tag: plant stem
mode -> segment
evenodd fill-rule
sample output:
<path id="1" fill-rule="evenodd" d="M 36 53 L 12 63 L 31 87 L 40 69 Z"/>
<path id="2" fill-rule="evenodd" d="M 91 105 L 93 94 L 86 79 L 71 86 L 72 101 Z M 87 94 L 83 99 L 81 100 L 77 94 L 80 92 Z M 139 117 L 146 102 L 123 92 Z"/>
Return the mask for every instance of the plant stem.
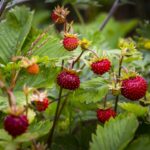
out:
<path id="1" fill-rule="evenodd" d="M 96 52 L 92 50 L 89 49 L 87 50 L 94 54 L 97 58 L 99 58 L 98 54 Z"/>
<path id="2" fill-rule="evenodd" d="M 8 97 L 9 106 L 11 107 L 16 106 L 16 99 L 13 92 L 11 88 L 7 88 L 3 80 L 2 79 L 1 75 L 0 77 L 0 87 L 5 93 L 6 91 L 6 93 Z"/>
<path id="3" fill-rule="evenodd" d="M 12 90 L 8 88 L 6 91 L 8 96 L 8 99 L 10 107 L 16 106 L 16 99 L 14 95 Z"/>
<path id="4" fill-rule="evenodd" d="M 59 120 L 59 118 L 64 107 L 67 101 L 67 97 L 66 97 L 63 102 L 61 107 L 60 108 L 60 109 L 58 113 L 57 117 Z"/>
<path id="5" fill-rule="evenodd" d="M 7 5 L 9 1 L 7 0 L 2 0 L 0 4 L 0 18 L 2 16 L 3 12 L 4 12 Z"/>
<path id="6" fill-rule="evenodd" d="M 76 6 L 73 4 L 72 5 L 72 6 L 81 24 L 84 25 L 85 24 L 83 18 L 80 13 Z"/>
<path id="7" fill-rule="evenodd" d="M 108 14 L 108 15 L 103 22 L 100 27 L 100 31 L 102 31 L 110 19 L 111 18 L 118 7 L 120 2 L 120 0 L 115 0 L 114 4 L 113 5 Z"/>
<path id="8" fill-rule="evenodd" d="M 55 127 L 57 123 L 58 118 L 59 120 L 58 115 L 59 109 L 61 102 L 62 89 L 63 90 L 60 86 L 59 94 L 59 98 L 56 110 L 55 115 L 55 116 L 54 120 L 53 125 L 49 133 L 49 134 L 48 138 L 47 143 L 49 147 L 50 149 L 52 144 L 54 132 L 55 131 Z"/>
<path id="9" fill-rule="evenodd" d="M 104 98 L 103 105 L 104 103 L 104 109 L 106 107 L 107 103 L 107 94 Z"/>
<path id="10" fill-rule="evenodd" d="M 72 69 L 74 67 L 75 63 L 77 63 L 83 54 L 84 52 L 83 50 L 78 57 L 72 62 L 71 67 Z"/>
<path id="11" fill-rule="evenodd" d="M 29 103 L 28 94 L 25 95 L 26 99 L 26 117 L 28 115 L 28 111 Z"/>
<path id="12" fill-rule="evenodd" d="M 20 71 L 20 68 L 17 72 L 16 70 L 13 76 L 11 81 L 10 88 L 13 90 L 16 84 Z"/>
<path id="13" fill-rule="evenodd" d="M 119 61 L 119 65 L 118 76 L 117 83 L 118 81 L 119 79 L 120 81 L 121 74 L 122 64 L 124 56 L 122 54 Z M 116 112 L 117 110 L 117 108 L 119 99 L 119 95 L 116 96 L 115 104 L 115 108 L 114 108 Z"/>
<path id="14" fill-rule="evenodd" d="M 67 21 L 65 21 L 64 24 L 64 33 L 68 32 L 67 29 Z"/>
<path id="15" fill-rule="evenodd" d="M 63 88 L 61 86 L 59 92 L 58 100 L 57 109 L 56 107 L 55 115 L 52 127 L 49 132 L 48 137 L 47 143 L 49 147 L 50 149 L 52 144 L 53 138 L 53 137 L 56 125 L 57 125 L 57 120 L 59 119 L 58 116 L 60 106 L 61 102 Z M 64 60 L 62 60 L 61 70 L 63 70 L 64 64 Z"/>
<path id="16" fill-rule="evenodd" d="M 19 0 L 14 3 L 7 6 L 6 8 L 9 9 L 15 6 L 16 5 L 30 1 L 31 0 Z"/>

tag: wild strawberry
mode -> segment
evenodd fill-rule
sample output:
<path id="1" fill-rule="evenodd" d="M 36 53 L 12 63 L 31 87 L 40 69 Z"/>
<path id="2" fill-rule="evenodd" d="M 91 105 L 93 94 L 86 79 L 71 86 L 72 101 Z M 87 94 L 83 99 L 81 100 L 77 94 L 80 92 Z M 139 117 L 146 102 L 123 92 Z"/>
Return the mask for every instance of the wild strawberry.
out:
<path id="1" fill-rule="evenodd" d="M 39 65 L 37 64 L 33 64 L 31 65 L 27 68 L 27 72 L 30 74 L 34 75 L 38 74 L 40 69 L 39 70 Z"/>
<path id="2" fill-rule="evenodd" d="M 34 104 L 36 108 L 39 112 L 45 111 L 48 107 L 49 103 L 49 99 L 47 97 L 47 92 L 40 92 L 36 93 L 31 96 L 31 100 L 32 104 Z"/>
<path id="3" fill-rule="evenodd" d="M 59 17 L 54 11 L 51 13 L 51 19 L 54 21 L 52 22 L 57 22 L 57 21 Z"/>
<path id="4" fill-rule="evenodd" d="M 66 20 L 66 18 L 69 13 L 68 9 L 63 7 L 57 6 L 54 10 L 51 15 L 51 17 L 54 23 L 61 24 L 65 22 Z"/>
<path id="5" fill-rule="evenodd" d="M 112 116 L 114 118 L 116 116 L 116 112 L 111 108 L 106 108 L 108 109 L 98 109 L 97 112 L 97 117 L 100 122 L 104 123 L 110 119 Z"/>
<path id="6" fill-rule="evenodd" d="M 98 60 L 94 62 L 92 62 L 91 67 L 92 70 L 95 74 L 102 75 L 110 70 L 111 65 L 111 61 L 110 63 L 109 59 L 105 58 Z"/>
<path id="7" fill-rule="evenodd" d="M 49 102 L 48 98 L 44 98 L 46 99 L 43 99 L 43 101 L 36 101 L 32 102 L 35 104 L 36 109 L 40 112 L 44 111 L 48 108 Z"/>
<path id="8" fill-rule="evenodd" d="M 78 76 L 75 72 L 66 70 L 62 71 L 62 72 L 58 74 L 57 78 L 57 82 L 59 86 L 65 89 L 74 90 L 78 88 L 79 88 L 80 84 L 80 80 Z"/>
<path id="9" fill-rule="evenodd" d="M 72 51 L 78 47 L 79 43 L 79 41 L 76 35 L 72 34 L 65 34 L 65 36 L 63 40 L 63 45 L 66 50 L 71 51 Z"/>
<path id="10" fill-rule="evenodd" d="M 4 123 L 4 127 L 7 132 L 14 137 L 18 136 L 26 132 L 27 129 L 29 124 L 28 121 L 27 116 L 23 115 L 19 115 L 17 116 L 13 115 L 9 115 L 5 118 Z"/>
<path id="11" fill-rule="evenodd" d="M 121 94 L 128 99 L 135 101 L 140 99 L 145 96 L 147 89 L 147 83 L 145 79 L 139 75 L 135 76 L 133 76 L 132 78 L 132 76 L 126 79 L 122 80 L 122 83 Z"/>

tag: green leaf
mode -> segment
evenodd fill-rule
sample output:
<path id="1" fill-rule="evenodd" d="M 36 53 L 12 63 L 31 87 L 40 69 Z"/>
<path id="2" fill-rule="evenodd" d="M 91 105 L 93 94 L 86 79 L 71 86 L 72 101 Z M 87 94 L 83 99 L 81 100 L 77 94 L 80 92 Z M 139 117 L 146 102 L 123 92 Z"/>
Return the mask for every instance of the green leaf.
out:
<path id="1" fill-rule="evenodd" d="M 90 144 L 90 150 L 123 150 L 133 138 L 134 136 L 134 134 L 138 126 L 138 122 L 136 118 L 133 114 L 129 114 L 127 115 L 120 115 L 114 119 L 110 119 L 109 121 L 105 123 L 104 127 L 98 125 L 96 132 L 96 136 L 94 133 L 92 136 L 92 141 Z"/>
<path id="2" fill-rule="evenodd" d="M 125 150 L 150 150 L 150 136 L 142 136 L 132 142 Z"/>
<path id="3" fill-rule="evenodd" d="M 138 117 L 142 117 L 146 115 L 148 112 L 148 107 L 144 107 L 138 104 L 132 103 L 127 103 L 123 102 L 125 103 L 120 103 L 119 106 L 126 111 L 133 113 Z"/>
<path id="4" fill-rule="evenodd" d="M 59 67 L 52 67 L 54 66 L 46 67 L 42 67 L 44 66 L 40 67 L 40 72 L 39 74 L 35 76 L 36 75 L 31 75 L 25 72 L 22 72 L 22 73 L 16 85 L 15 91 L 16 90 L 22 90 L 22 88 L 26 82 L 26 85 L 30 87 L 41 88 L 49 88 L 53 87 L 53 86 L 55 83 L 56 77 L 59 71 L 60 71 Z"/>
<path id="5" fill-rule="evenodd" d="M 30 31 L 33 17 L 33 12 L 32 12 L 27 8 L 23 6 L 24 7 L 16 7 L 8 12 L 7 17 L 6 15 L 6 20 L 3 20 L 0 24 L 0 32 L 1 30 L 0 37 L 0 58 L 1 63 L 5 63 L 5 64 L 10 60 L 13 55 L 19 54 L 21 53 L 21 49 L 29 32 Z"/>
<path id="6" fill-rule="evenodd" d="M 14 150 L 18 149 L 18 145 L 14 142 L 11 141 L 7 142 L 0 141 L 0 147 L 1 145 L 0 150 Z"/>
<path id="7" fill-rule="evenodd" d="M 63 57 L 61 58 L 65 57 L 64 58 L 72 55 L 73 54 L 69 52 L 64 49 L 62 44 L 60 43 L 60 39 L 57 39 L 59 38 L 53 36 L 49 36 L 47 33 L 44 38 L 38 43 L 37 47 L 35 47 L 33 51 L 34 51 L 33 55 L 37 55 L 42 57 L 43 56 L 48 56 L 50 58 L 59 58 Z M 47 40 L 47 38 L 49 38 L 48 42 L 47 42 L 43 45 L 40 47 L 40 45 L 45 41 L 43 40 Z"/>
<path id="8" fill-rule="evenodd" d="M 0 129 L 0 133 L 1 137 L 0 135 L 0 140 L 8 141 L 12 140 L 12 138 L 4 129 Z"/>
<path id="9" fill-rule="evenodd" d="M 17 142 L 26 142 L 30 141 L 34 139 L 36 139 L 43 136 L 48 133 L 50 129 L 52 124 L 51 124 L 49 120 L 47 121 L 41 121 L 37 123 L 38 122 L 35 122 L 30 125 L 28 130 L 27 133 L 22 134 L 22 135 L 17 137 L 14 141 Z"/>
<path id="10" fill-rule="evenodd" d="M 76 91 L 71 94 L 69 98 L 75 101 L 86 102 L 87 104 L 89 103 L 93 103 L 99 101 L 106 95 L 108 91 L 108 87 L 105 80 L 103 78 L 99 77 L 98 77 L 87 81 L 83 81 L 85 82 L 81 83 L 80 88 L 76 90 Z"/>

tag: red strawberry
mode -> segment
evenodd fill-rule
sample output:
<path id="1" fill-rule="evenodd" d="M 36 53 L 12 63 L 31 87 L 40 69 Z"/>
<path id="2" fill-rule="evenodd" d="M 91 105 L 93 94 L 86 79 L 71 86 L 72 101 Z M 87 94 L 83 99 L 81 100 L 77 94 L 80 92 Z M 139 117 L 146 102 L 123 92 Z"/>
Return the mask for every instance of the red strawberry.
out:
<path id="1" fill-rule="evenodd" d="M 94 62 L 92 62 L 91 67 L 92 70 L 95 74 L 102 75 L 110 70 L 111 65 L 111 61 L 110 63 L 109 59 L 103 58 L 105 59 L 98 60 Z"/>
<path id="2" fill-rule="evenodd" d="M 66 18 L 69 13 L 68 9 L 63 7 L 57 6 L 54 10 L 51 15 L 51 17 L 54 23 L 61 24 L 65 22 L 66 20 Z"/>
<path id="3" fill-rule="evenodd" d="M 57 22 L 57 21 L 59 17 L 56 13 L 55 15 L 55 12 L 52 12 L 51 17 L 53 21 L 53 22 Z"/>
<path id="4" fill-rule="evenodd" d="M 79 43 L 79 41 L 76 35 L 70 34 L 66 34 L 63 40 L 63 45 L 66 50 L 71 51 L 72 51 L 78 47 Z"/>
<path id="5" fill-rule="evenodd" d="M 14 137 L 18 136 L 26 132 L 27 129 L 29 124 L 28 121 L 27 116 L 23 115 L 16 116 L 14 115 L 9 115 L 5 118 L 4 123 L 4 127 L 7 132 Z"/>
<path id="6" fill-rule="evenodd" d="M 39 70 L 39 65 L 37 64 L 33 64 L 31 65 L 27 68 L 27 72 L 30 74 L 34 75 L 38 74 L 40 69 Z"/>
<path id="7" fill-rule="evenodd" d="M 62 71 L 59 75 L 58 73 L 57 79 L 57 82 L 59 86 L 65 89 L 74 90 L 78 88 L 79 88 L 80 84 L 80 80 L 78 76 L 75 72 L 66 70 Z"/>
<path id="8" fill-rule="evenodd" d="M 122 82 L 121 94 L 128 99 L 135 101 L 140 99 L 145 96 L 147 89 L 147 84 L 146 80 L 142 77 L 138 75 L 134 77 L 129 77 L 128 79 L 124 79 Z"/>
<path id="9" fill-rule="evenodd" d="M 48 108 L 49 102 L 48 98 L 44 98 L 41 102 L 40 100 L 38 101 L 33 101 L 35 105 L 37 110 L 40 112 L 44 111 Z"/>
<path id="10" fill-rule="evenodd" d="M 110 119 L 112 116 L 114 118 L 116 116 L 116 112 L 111 108 L 107 108 L 109 109 L 98 109 L 97 112 L 97 117 L 100 122 L 104 123 Z"/>

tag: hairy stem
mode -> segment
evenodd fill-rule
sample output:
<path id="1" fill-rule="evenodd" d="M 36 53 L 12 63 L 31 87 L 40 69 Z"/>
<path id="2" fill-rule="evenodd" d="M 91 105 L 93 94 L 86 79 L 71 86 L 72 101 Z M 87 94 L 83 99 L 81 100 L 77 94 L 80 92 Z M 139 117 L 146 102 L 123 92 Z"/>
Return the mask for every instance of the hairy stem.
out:
<path id="1" fill-rule="evenodd" d="M 118 7 L 120 2 L 120 0 L 115 0 L 114 4 L 113 5 L 108 14 L 108 15 L 103 22 L 100 27 L 100 31 L 102 31 L 110 19 L 111 18 Z"/>
<path id="2" fill-rule="evenodd" d="M 14 74 L 12 77 L 11 84 L 10 83 L 10 88 L 13 90 L 16 84 L 20 71 L 20 68 L 17 72 L 16 70 Z"/>
<path id="3" fill-rule="evenodd" d="M 71 67 L 72 69 L 74 67 L 75 63 L 77 63 L 83 54 L 84 52 L 83 50 L 78 57 L 72 62 Z"/>
<path id="4" fill-rule="evenodd" d="M 122 64 L 124 56 L 123 55 L 120 57 L 119 64 L 118 76 L 117 83 L 119 79 L 120 81 L 121 74 Z M 117 110 L 119 98 L 119 95 L 116 96 L 115 104 L 115 108 L 114 108 L 116 112 Z"/>

